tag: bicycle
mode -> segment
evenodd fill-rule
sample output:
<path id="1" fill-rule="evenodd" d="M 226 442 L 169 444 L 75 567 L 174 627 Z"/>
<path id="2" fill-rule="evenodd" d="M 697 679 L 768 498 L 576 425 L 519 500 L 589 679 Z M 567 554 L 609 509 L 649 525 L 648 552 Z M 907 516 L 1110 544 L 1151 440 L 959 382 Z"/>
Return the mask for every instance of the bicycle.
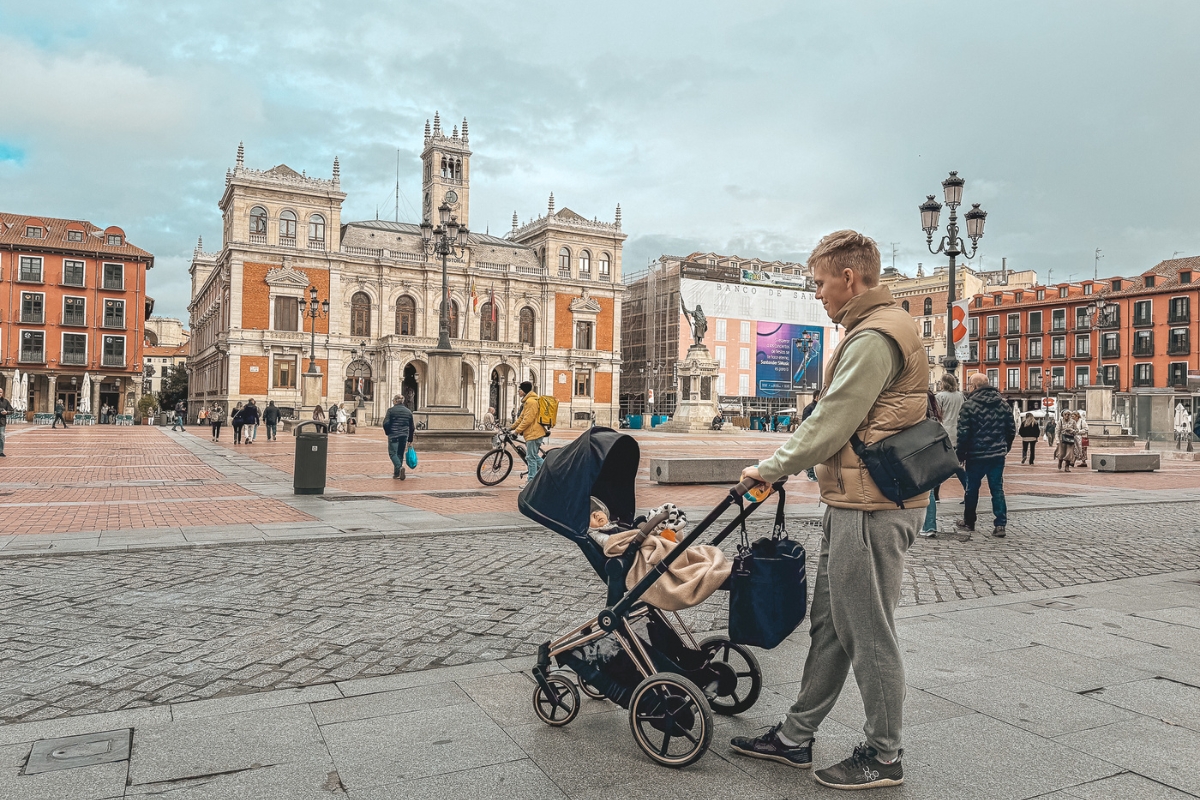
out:
<path id="1" fill-rule="evenodd" d="M 495 486 L 507 478 L 513 468 L 513 451 L 523 463 L 526 458 L 526 450 L 523 442 L 508 429 L 498 426 L 498 431 L 492 439 L 492 448 L 479 461 L 476 472 L 480 483 L 486 486 Z"/>

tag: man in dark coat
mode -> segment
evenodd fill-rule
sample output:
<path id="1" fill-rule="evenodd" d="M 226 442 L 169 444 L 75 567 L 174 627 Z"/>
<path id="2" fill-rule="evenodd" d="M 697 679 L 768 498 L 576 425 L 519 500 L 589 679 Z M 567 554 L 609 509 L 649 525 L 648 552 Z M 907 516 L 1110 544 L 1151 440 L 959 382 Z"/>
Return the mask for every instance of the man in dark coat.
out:
<path id="1" fill-rule="evenodd" d="M 964 463 L 967 475 L 964 518 L 957 523 L 957 527 L 968 535 L 975 530 L 979 493 L 983 479 L 987 477 L 995 521 L 992 535 L 1000 538 L 1006 536 L 1007 509 L 1003 491 L 1003 471 L 1006 457 L 1016 436 L 1016 422 L 1011 408 L 995 387 L 991 386 L 983 373 L 973 373 L 968 380 L 970 391 L 960 413 L 957 428 L 957 454 L 960 462 Z"/>
<path id="2" fill-rule="evenodd" d="M 281 411 L 275 406 L 274 401 L 268 401 L 268 405 L 263 411 L 263 421 L 266 426 L 268 441 L 274 440 L 277 441 L 277 425 L 281 418 Z"/>
<path id="3" fill-rule="evenodd" d="M 14 410 L 9 400 L 5 397 L 3 389 L 0 389 L 0 457 L 5 457 L 4 448 L 5 435 L 8 418 L 8 414 Z"/>
<path id="4" fill-rule="evenodd" d="M 407 447 L 415 438 L 415 426 L 412 413 L 403 403 L 403 396 L 398 394 L 393 397 L 393 405 L 386 413 L 382 423 L 383 428 L 388 440 L 388 453 L 394 467 L 393 479 L 405 480 L 405 458 Z"/>

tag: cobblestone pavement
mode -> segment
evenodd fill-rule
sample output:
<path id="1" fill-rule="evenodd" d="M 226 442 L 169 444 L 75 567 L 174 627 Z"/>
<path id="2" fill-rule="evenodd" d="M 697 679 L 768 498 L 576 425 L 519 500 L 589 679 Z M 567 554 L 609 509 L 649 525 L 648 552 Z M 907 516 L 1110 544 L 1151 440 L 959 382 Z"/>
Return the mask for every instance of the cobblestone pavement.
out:
<path id="1" fill-rule="evenodd" d="M 30 557 L 0 563 L 0 721 L 7 723 L 254 692 L 531 654 L 539 643 L 597 611 L 602 599 L 598 582 L 574 546 L 546 531 L 502 534 L 417 535 L 404 539 L 299 543 L 64 557 Z M 917 542 L 910 554 L 903 603 L 915 605 L 1200 568 L 1199 502 L 1083 510 L 1026 512 L 1013 520 L 1005 541 L 978 535 L 970 542 L 945 539 Z M 686 614 L 700 631 L 724 626 L 723 594 Z M 813 524 L 793 523 L 792 531 L 815 555 L 820 530 Z M 762 534 L 766 519 L 758 521 L 751 535 Z"/>

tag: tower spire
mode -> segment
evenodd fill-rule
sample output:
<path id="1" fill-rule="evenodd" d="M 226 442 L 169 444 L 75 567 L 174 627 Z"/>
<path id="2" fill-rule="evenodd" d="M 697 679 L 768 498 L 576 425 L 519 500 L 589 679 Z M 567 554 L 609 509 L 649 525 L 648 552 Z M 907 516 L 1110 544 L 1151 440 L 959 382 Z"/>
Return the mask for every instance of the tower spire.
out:
<path id="1" fill-rule="evenodd" d="M 436 137 L 436 135 L 441 135 L 441 130 L 440 115 L 436 110 L 435 112 L 433 124 L 433 133 Z"/>
<path id="2" fill-rule="evenodd" d="M 194 252 L 195 254 L 199 254 L 203 252 L 202 236 L 199 236 Z"/>
<path id="3" fill-rule="evenodd" d="M 239 142 L 237 151 L 236 164 L 237 169 L 241 169 L 244 168 L 244 146 L 242 142 Z"/>
<path id="4" fill-rule="evenodd" d="M 461 132 L 461 138 L 463 143 L 466 144 L 468 143 L 468 125 L 467 118 L 464 116 L 462 123 Z"/>
<path id="5" fill-rule="evenodd" d="M 622 217 L 622 213 L 620 204 L 618 203 L 615 210 L 615 225 L 617 229 L 621 228 Z"/>
<path id="6" fill-rule="evenodd" d="M 335 185 L 340 185 L 340 166 L 338 157 L 335 155 L 332 172 L 332 180 Z"/>
<path id="7" fill-rule="evenodd" d="M 424 143 L 427 145 L 431 137 L 431 128 L 429 119 L 427 119 L 425 124 L 424 133 Z"/>
<path id="8" fill-rule="evenodd" d="M 514 210 L 512 218 L 512 232 L 516 233 L 518 229 L 518 215 L 516 210 Z"/>
<path id="9" fill-rule="evenodd" d="M 553 192 L 551 192 L 549 196 L 548 205 L 548 216 L 553 216 L 555 212 L 555 201 Z"/>
<path id="10" fill-rule="evenodd" d="M 457 125 L 453 126 L 452 138 L 456 140 L 459 138 L 459 134 Z"/>

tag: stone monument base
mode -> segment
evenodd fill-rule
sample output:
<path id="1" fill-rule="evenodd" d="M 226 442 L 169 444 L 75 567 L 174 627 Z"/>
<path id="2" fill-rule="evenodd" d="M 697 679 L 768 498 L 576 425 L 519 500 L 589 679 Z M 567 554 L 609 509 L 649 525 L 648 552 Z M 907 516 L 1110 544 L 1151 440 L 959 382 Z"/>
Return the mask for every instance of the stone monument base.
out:
<path id="1" fill-rule="evenodd" d="M 657 426 L 656 430 L 671 432 L 711 432 L 712 421 L 717 413 L 716 404 L 710 401 L 698 400 L 700 401 L 686 400 L 678 403 L 675 413 L 667 422 Z"/>
<path id="2" fill-rule="evenodd" d="M 301 377 L 301 398 L 303 407 L 310 409 L 322 404 L 322 392 L 323 376 L 320 371 L 303 373 Z"/>

